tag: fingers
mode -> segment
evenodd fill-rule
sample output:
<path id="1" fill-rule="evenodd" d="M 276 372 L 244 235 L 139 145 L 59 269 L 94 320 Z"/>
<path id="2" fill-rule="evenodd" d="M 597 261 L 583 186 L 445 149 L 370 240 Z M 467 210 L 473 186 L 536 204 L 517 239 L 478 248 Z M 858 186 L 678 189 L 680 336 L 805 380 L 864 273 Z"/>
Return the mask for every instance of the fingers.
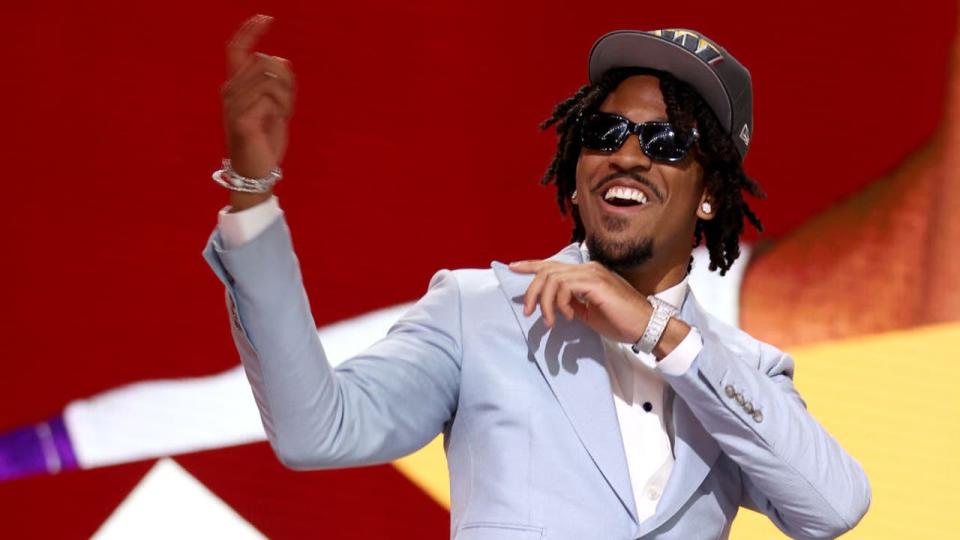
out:
<path id="1" fill-rule="evenodd" d="M 251 50 L 268 27 L 272 20 L 272 17 L 265 15 L 255 15 L 244 22 L 228 43 L 226 47 L 228 71 L 231 75 L 237 72 L 244 64 L 250 55 Z"/>
<path id="2" fill-rule="evenodd" d="M 542 289 L 545 284 L 548 275 L 545 271 L 541 270 L 536 275 L 531 283 L 528 287 L 524 297 L 524 313 L 527 317 L 531 315 L 540 299 Z"/>
<path id="3" fill-rule="evenodd" d="M 281 58 L 269 56 L 257 53 L 254 60 L 248 62 L 222 89 L 224 105 L 228 117 L 234 117 L 248 110 L 263 97 L 267 97 L 276 102 L 280 117 L 288 117 L 292 114 L 293 108 L 295 82 L 292 72 L 287 68 L 288 62 Z"/>
<path id="4" fill-rule="evenodd" d="M 565 318 L 569 321 L 573 320 L 576 314 L 573 304 L 574 300 L 574 294 L 572 285 L 566 281 L 561 281 L 557 289 L 556 302 L 556 309 L 563 314 Z"/>
<path id="5" fill-rule="evenodd" d="M 523 261 L 510 262 L 508 266 L 511 271 L 519 273 L 532 273 L 536 272 L 546 264 L 546 261 L 538 260 L 523 260 Z"/>
<path id="6" fill-rule="evenodd" d="M 555 272 L 548 277 L 540 295 L 540 303 L 546 326 L 551 327 L 556 323 L 557 312 L 565 317 L 568 321 L 573 320 L 577 313 L 576 307 L 585 307 L 576 297 L 587 292 L 591 287 L 589 278 L 580 269 L 573 269 L 568 272 Z"/>
<path id="7" fill-rule="evenodd" d="M 246 91 L 240 94 L 226 103 L 228 114 L 234 117 L 242 114 L 263 98 L 267 98 L 276 104 L 276 112 L 279 117 L 286 118 L 292 114 L 293 104 L 293 93 L 276 80 L 265 77 Z"/>
<path id="8" fill-rule="evenodd" d="M 574 297 L 570 304 L 574 313 L 574 317 L 588 324 L 590 321 L 590 307 L 583 301 L 580 298 Z"/>
<path id="9" fill-rule="evenodd" d="M 221 91 L 225 97 L 230 94 L 241 92 L 260 81 L 265 77 L 275 79 L 284 86 L 292 88 L 296 82 L 292 72 L 289 68 L 290 62 L 282 57 L 271 56 L 258 52 L 251 56 L 245 64 L 222 86 Z"/>
<path id="10" fill-rule="evenodd" d="M 551 273 L 545 278 L 543 287 L 539 296 L 541 309 L 545 324 L 547 328 L 551 328 L 555 323 L 556 316 L 555 309 L 555 301 L 558 288 L 562 279 L 555 273 Z"/>
<path id="11" fill-rule="evenodd" d="M 278 119 L 278 122 L 284 122 L 286 118 L 282 116 L 281 105 L 272 96 L 263 95 L 253 104 L 247 109 L 247 113 L 253 118 L 264 118 L 273 117 Z"/>
<path id="12" fill-rule="evenodd" d="M 558 312 L 568 320 L 572 320 L 577 315 L 578 310 L 583 311 L 586 306 L 577 298 L 588 293 L 592 283 L 597 284 L 597 275 L 584 265 L 572 265 L 540 261 L 525 261 L 509 265 L 512 271 L 531 272 L 535 267 L 537 273 L 524 295 L 524 314 L 529 317 L 539 303 L 545 324 L 548 328 L 554 326 Z"/>
<path id="13" fill-rule="evenodd" d="M 524 296 L 524 313 L 527 317 L 533 312 L 542 282 L 541 276 L 537 275 L 534 280 L 528 288 Z M 534 273 L 538 271 L 545 266 L 545 261 L 537 260 L 514 261 L 508 265 L 510 270 L 519 273 Z"/>

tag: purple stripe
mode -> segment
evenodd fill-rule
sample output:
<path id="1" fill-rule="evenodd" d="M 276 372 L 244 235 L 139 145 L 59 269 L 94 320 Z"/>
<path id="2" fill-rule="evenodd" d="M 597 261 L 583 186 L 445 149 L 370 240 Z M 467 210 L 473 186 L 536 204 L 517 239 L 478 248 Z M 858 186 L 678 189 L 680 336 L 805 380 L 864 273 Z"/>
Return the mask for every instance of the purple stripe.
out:
<path id="1" fill-rule="evenodd" d="M 46 474 L 77 468 L 77 461 L 61 414 L 45 422 L 30 424 L 0 433 L 0 481 L 7 481 L 22 477 Z M 57 455 L 53 460 L 57 470 L 50 471 L 51 457 L 47 454 L 54 449 Z"/>
<path id="2" fill-rule="evenodd" d="M 72 447 L 64 420 L 63 415 L 58 415 L 52 418 L 47 422 L 51 429 L 55 446 L 61 462 L 61 470 L 72 470 L 78 468 L 77 460 Z"/>

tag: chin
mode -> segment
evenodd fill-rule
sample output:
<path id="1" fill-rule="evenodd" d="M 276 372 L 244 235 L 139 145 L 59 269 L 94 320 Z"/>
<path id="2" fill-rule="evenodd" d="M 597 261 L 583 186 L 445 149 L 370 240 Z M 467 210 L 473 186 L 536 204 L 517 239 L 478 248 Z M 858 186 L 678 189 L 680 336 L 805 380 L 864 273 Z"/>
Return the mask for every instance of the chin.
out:
<path id="1" fill-rule="evenodd" d="M 620 233 L 616 234 L 587 234 L 586 236 L 586 245 L 590 253 L 591 260 L 595 261 L 613 270 L 619 271 L 635 268 L 644 264 L 653 258 L 653 237 Z"/>

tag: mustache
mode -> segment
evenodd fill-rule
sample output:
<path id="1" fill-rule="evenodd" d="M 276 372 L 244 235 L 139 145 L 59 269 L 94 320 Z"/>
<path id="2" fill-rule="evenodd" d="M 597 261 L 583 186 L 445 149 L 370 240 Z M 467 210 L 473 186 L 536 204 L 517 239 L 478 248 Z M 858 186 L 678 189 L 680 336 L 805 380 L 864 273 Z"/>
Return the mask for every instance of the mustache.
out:
<path id="1" fill-rule="evenodd" d="M 616 172 L 606 176 L 600 180 L 594 189 L 594 193 L 601 192 L 605 187 L 609 183 L 620 178 L 628 178 L 647 187 L 658 200 L 659 202 L 663 202 L 664 197 L 661 191 L 655 184 L 639 174 L 622 172 Z"/>

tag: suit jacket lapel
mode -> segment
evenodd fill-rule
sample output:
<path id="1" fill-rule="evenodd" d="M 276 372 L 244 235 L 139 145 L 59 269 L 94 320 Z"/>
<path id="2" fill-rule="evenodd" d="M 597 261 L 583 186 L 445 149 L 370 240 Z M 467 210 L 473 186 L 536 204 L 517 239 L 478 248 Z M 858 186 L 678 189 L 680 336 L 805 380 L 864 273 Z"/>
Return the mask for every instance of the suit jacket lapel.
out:
<path id="1" fill-rule="evenodd" d="M 522 298 L 533 276 L 528 274 L 517 274 L 501 263 L 494 262 L 492 266 L 522 329 L 528 345 L 531 361 L 535 361 L 584 447 L 633 520 L 637 521 L 634 499 L 609 377 L 606 367 L 602 343 L 598 334 L 578 321 L 567 321 L 561 316 L 552 330 L 545 328 L 539 306 L 529 318 L 523 314 Z M 572 244 L 550 259 L 570 263 L 582 263 L 582 255 L 577 244 Z"/>
<path id="2" fill-rule="evenodd" d="M 673 517 L 688 501 L 710 472 L 720 453 L 720 449 L 714 438 L 707 432 L 684 401 L 671 391 L 673 404 L 671 421 L 674 433 L 673 443 L 675 463 L 661 499 L 657 506 L 655 514 L 641 524 L 638 536 L 642 536 L 654 530 Z M 703 331 L 707 329 L 708 323 L 706 312 L 699 305 L 689 288 L 679 318 L 688 324 Z"/>
<path id="3" fill-rule="evenodd" d="M 539 307 L 529 318 L 523 314 L 522 298 L 533 276 L 511 272 L 506 265 L 495 262 L 492 267 L 526 337 L 532 360 L 536 363 L 590 456 L 635 522 L 637 518 L 628 468 L 601 341 L 596 332 L 577 321 L 569 322 L 560 317 L 552 330 L 545 329 Z M 643 536 L 669 520 L 683 507 L 710 472 L 720 453 L 719 445 L 705 430 L 685 402 L 667 389 L 672 396 L 671 422 L 675 463 L 655 514 L 641 524 L 637 536 Z M 679 318 L 702 332 L 709 328 L 709 317 L 688 288 Z M 582 255 L 577 244 L 571 244 L 550 259 L 570 263 L 583 263 Z"/>

